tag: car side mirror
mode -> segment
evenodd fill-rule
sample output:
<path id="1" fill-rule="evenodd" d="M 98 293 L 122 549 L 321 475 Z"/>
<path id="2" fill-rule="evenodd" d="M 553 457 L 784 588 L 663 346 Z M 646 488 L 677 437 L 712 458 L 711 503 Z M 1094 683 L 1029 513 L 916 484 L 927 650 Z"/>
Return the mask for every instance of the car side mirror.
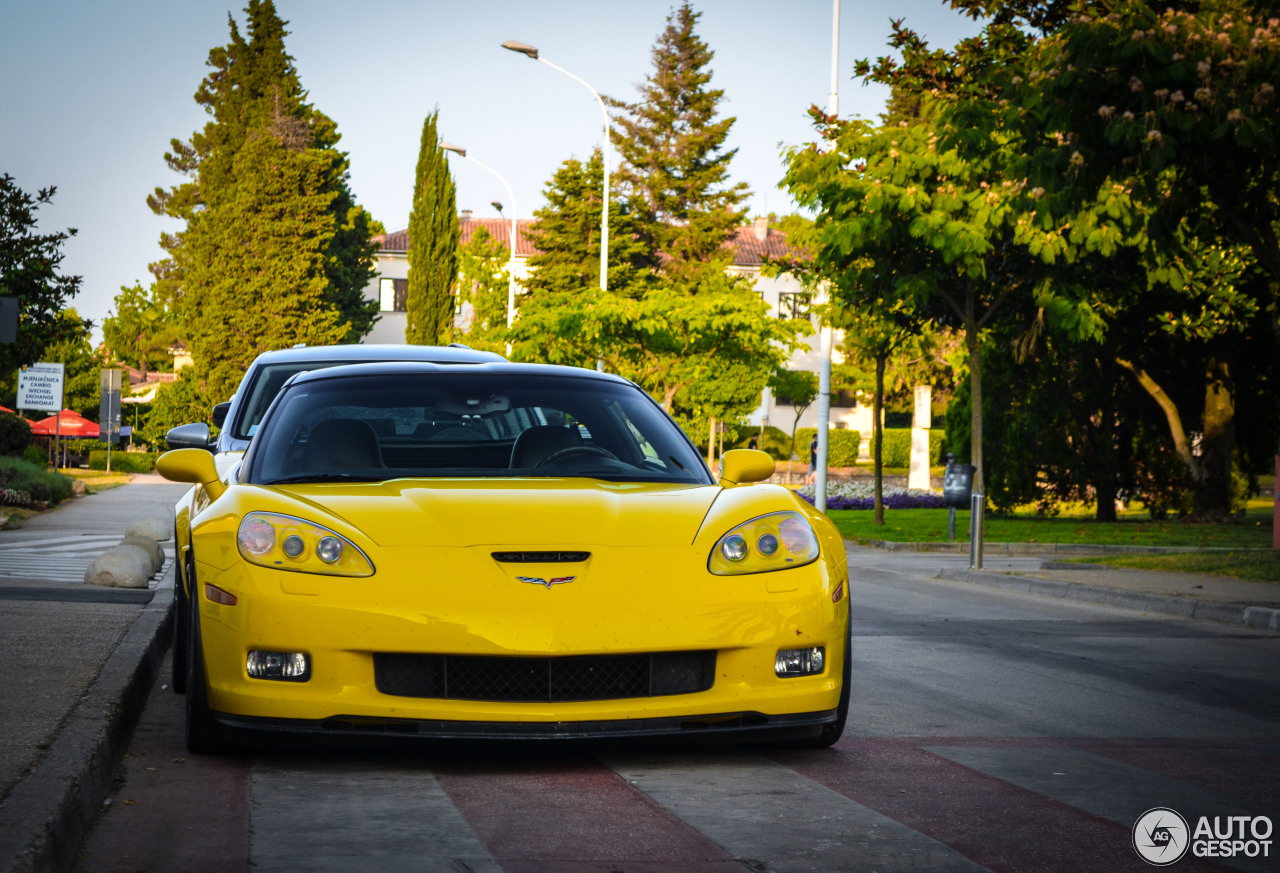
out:
<path id="1" fill-rule="evenodd" d="M 211 432 L 209 426 L 204 423 L 193 423 L 172 428 L 166 434 L 165 439 L 169 450 L 186 449 L 201 449 L 211 453 L 213 449 L 210 436 Z"/>
<path id="2" fill-rule="evenodd" d="M 775 462 L 771 456 L 762 451 L 750 449 L 733 449 L 725 452 L 721 459 L 720 484 L 726 486 L 746 484 L 767 480 L 774 474 L 776 467 Z"/>
<path id="3" fill-rule="evenodd" d="M 191 448 L 169 451 L 157 458 L 155 470 L 169 481 L 193 483 L 203 486 L 211 499 L 215 500 L 225 492 L 226 486 L 219 476 L 213 457 L 208 451 Z"/>
<path id="4" fill-rule="evenodd" d="M 231 401 L 225 401 L 214 405 L 211 417 L 213 427 L 222 428 L 226 420 L 231 405 Z"/>

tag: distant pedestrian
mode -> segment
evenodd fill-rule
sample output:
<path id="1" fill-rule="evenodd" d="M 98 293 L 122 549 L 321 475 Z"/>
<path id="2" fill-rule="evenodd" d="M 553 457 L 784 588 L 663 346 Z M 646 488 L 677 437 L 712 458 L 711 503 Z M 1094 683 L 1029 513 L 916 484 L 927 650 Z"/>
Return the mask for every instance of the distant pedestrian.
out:
<path id="1" fill-rule="evenodd" d="M 814 484 L 816 479 L 818 448 L 818 442 L 816 433 L 811 441 L 809 449 L 809 465 L 806 480 L 807 484 Z"/>
<path id="2" fill-rule="evenodd" d="M 754 434 L 750 437 L 748 445 L 748 449 L 755 450 L 758 448 L 758 435 Z"/>

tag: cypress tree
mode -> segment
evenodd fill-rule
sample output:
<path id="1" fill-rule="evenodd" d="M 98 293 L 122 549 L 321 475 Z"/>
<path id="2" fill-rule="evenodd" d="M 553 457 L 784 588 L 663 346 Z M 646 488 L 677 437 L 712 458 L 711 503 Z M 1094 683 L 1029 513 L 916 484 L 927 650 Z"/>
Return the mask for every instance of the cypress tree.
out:
<path id="1" fill-rule="evenodd" d="M 651 52 L 655 69 L 640 86 L 640 100 L 632 104 L 610 101 L 625 112 L 613 118 L 621 129 L 612 138 L 623 160 L 617 178 L 653 249 L 662 257 L 664 274 L 673 287 L 687 294 L 724 288 L 723 274 L 733 255 L 725 247 L 743 221 L 745 212 L 741 206 L 749 191 L 745 183 L 729 184 L 729 164 L 737 150 L 723 147 L 736 118 L 716 116 L 725 92 L 710 87 L 712 51 L 693 31 L 700 16 L 685 2 L 667 17 L 667 26 Z"/>
<path id="2" fill-rule="evenodd" d="M 459 222 L 456 204 L 456 186 L 449 170 L 447 158 L 439 147 L 436 110 L 424 120 L 415 178 L 413 203 L 409 223 L 408 279 L 406 340 L 410 343 L 433 345 L 447 342 L 451 332 L 455 306 L 453 286 L 457 274 Z"/>
<path id="3" fill-rule="evenodd" d="M 169 258 L 153 266 L 156 299 L 172 306 L 191 345 L 196 368 L 211 393 L 227 395 L 229 378 L 262 351 L 299 342 L 353 341 L 371 330 L 378 303 L 364 300 L 364 289 L 373 274 L 371 220 L 350 193 L 347 155 L 336 148 L 340 138 L 334 122 L 310 104 L 284 43 L 287 32 L 271 0 L 250 0 L 246 8 L 247 40 L 229 15 L 230 42 L 209 51 L 209 72 L 194 96 L 211 119 L 187 141 L 172 140 L 166 164 L 189 179 L 166 190 L 158 188 L 147 200 L 154 212 L 186 222 L 183 232 L 161 235 Z"/>

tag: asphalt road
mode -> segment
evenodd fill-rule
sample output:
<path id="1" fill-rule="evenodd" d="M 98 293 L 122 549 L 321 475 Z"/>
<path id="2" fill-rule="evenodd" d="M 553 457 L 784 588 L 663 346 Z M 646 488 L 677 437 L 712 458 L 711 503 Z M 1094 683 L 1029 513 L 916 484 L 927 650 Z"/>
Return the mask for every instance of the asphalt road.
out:
<path id="1" fill-rule="evenodd" d="M 1275 634 L 1019 594 L 931 578 L 941 567 L 965 565 L 962 558 L 860 551 L 853 554 L 853 711 L 845 738 L 830 751 L 794 752 L 745 747 L 649 746 L 472 746 L 409 750 L 279 750 L 241 757 L 197 758 L 181 745 L 181 698 L 156 686 L 107 806 L 81 849 L 78 871 L 453 871 L 667 873 L 747 871 L 1149 871 L 1134 849 L 1133 823 L 1153 806 L 1174 809 L 1195 829 L 1200 817 L 1224 827 L 1229 815 L 1280 822 L 1280 638 Z M 1275 835 L 1265 857 L 1197 858 L 1188 853 L 1173 870 L 1280 870 Z M 1011 559 L 986 562 L 993 569 L 1035 564 Z"/>

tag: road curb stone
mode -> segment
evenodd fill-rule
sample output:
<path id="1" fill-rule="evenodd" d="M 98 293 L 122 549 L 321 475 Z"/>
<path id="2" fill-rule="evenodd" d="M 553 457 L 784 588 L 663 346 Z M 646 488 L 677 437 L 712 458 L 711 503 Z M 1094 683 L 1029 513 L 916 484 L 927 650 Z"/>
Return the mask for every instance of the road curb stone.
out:
<path id="1" fill-rule="evenodd" d="M 6 873 L 52 873 L 70 870 L 81 842 L 110 787 L 136 721 L 168 647 L 174 589 L 160 587 L 129 628 L 99 674 L 64 722 L 43 760 L 11 792 L 0 809 L 0 869 Z"/>
<path id="2" fill-rule="evenodd" d="M 1179 616 L 1263 630 L 1280 631 L 1280 609 L 1233 603 L 1220 603 L 1147 592 L 1137 592 L 1082 583 L 1067 582 L 978 570 L 940 570 L 935 578 L 979 584 L 1019 592 L 1085 602 L 1101 603 L 1126 609 Z"/>

